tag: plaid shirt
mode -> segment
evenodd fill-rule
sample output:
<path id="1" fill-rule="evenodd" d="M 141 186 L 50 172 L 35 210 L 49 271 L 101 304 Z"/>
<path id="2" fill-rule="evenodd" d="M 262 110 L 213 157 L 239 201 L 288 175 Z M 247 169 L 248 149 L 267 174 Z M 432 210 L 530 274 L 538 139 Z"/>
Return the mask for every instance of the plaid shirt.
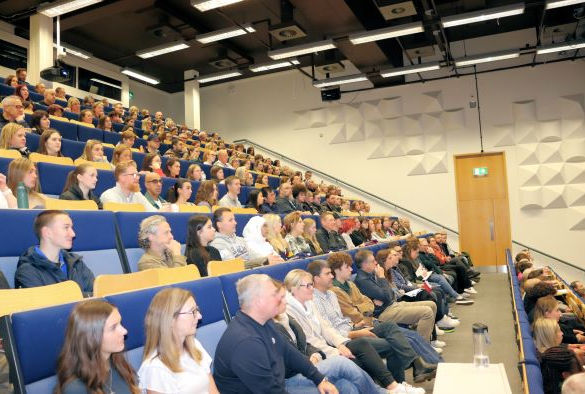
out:
<path id="1" fill-rule="evenodd" d="M 332 326 L 342 335 L 346 337 L 353 327 L 353 325 L 350 318 L 343 315 L 336 295 L 333 291 L 328 290 L 324 293 L 316 289 L 313 290 L 314 295 L 313 302 L 321 317 L 329 321 Z"/>

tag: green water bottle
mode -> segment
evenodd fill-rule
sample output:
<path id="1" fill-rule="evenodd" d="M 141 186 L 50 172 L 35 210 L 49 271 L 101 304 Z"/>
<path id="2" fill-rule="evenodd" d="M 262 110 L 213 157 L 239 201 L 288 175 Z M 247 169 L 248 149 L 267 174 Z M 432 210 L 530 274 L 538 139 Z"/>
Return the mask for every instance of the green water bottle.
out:
<path id="1" fill-rule="evenodd" d="M 29 204 L 28 195 L 27 189 L 23 182 L 19 182 L 17 186 L 16 192 L 17 196 L 17 205 L 19 209 L 27 209 L 29 208 Z"/>

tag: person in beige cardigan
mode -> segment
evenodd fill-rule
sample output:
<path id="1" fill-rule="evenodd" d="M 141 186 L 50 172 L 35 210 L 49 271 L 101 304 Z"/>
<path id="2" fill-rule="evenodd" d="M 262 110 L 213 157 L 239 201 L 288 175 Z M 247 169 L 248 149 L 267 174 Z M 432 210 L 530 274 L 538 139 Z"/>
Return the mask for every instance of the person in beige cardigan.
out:
<path id="1" fill-rule="evenodd" d="M 142 220 L 138 236 L 138 240 L 139 246 L 146 251 L 137 264 L 139 271 L 154 268 L 170 268 L 184 266 L 186 265 L 186 259 L 181 252 L 181 245 L 173 237 L 170 226 L 164 217 L 160 215 L 153 215 Z"/>

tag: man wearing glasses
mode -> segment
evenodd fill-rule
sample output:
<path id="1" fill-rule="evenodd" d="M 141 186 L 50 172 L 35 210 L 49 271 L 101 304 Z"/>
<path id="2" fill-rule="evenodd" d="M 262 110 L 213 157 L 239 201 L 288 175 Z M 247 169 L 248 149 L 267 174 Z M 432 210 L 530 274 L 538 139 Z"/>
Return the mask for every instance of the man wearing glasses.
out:
<path id="1" fill-rule="evenodd" d="M 163 206 L 163 204 L 167 204 L 167 201 L 163 199 L 160 195 L 162 191 L 162 183 L 161 176 L 154 172 L 150 172 L 145 175 L 145 185 L 147 192 L 145 193 L 145 197 L 151 205 L 160 210 Z"/>
<path id="2" fill-rule="evenodd" d="M 30 128 L 29 127 L 24 118 L 24 107 L 21 100 L 18 96 L 6 96 L 2 101 L 2 105 L 3 111 L 2 116 L 0 116 L 0 129 L 9 123 L 17 123 L 21 125 L 26 128 Z"/>
<path id="3" fill-rule="evenodd" d="M 145 197 L 140 191 L 139 180 L 140 176 L 137 170 L 136 162 L 132 161 L 118 163 L 114 171 L 114 175 L 116 180 L 116 186 L 103 192 L 100 198 L 102 204 L 107 202 L 124 203 L 135 203 L 142 204 L 147 212 L 154 212 L 158 211 Z"/>

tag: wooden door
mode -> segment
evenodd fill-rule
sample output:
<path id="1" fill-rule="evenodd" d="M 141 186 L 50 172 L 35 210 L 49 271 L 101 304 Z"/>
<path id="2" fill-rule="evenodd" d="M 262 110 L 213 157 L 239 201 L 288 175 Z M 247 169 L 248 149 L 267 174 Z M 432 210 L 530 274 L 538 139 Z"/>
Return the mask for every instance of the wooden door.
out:
<path id="1" fill-rule="evenodd" d="M 510 227 L 508 193 L 505 156 L 503 152 L 478 154 L 460 155 L 455 156 L 455 168 L 459 229 L 460 250 L 469 252 L 476 266 L 497 266 L 506 264 L 506 249 L 511 247 L 511 232 Z M 487 169 L 487 174 L 483 176 L 473 175 L 481 172 Z"/>

